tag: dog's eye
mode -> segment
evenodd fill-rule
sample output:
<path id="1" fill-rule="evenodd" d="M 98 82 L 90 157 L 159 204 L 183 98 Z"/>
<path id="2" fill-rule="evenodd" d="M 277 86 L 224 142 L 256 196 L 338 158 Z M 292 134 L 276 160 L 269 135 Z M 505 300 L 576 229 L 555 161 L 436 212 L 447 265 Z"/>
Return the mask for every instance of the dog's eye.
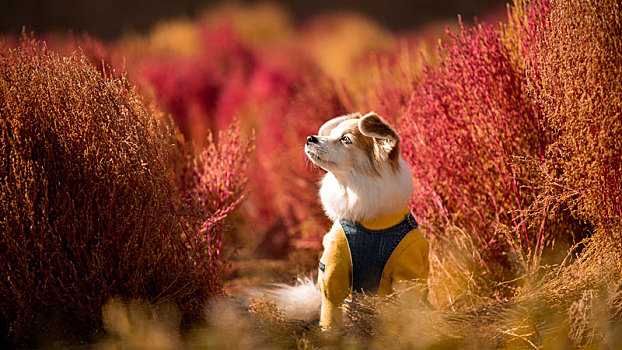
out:
<path id="1" fill-rule="evenodd" d="M 340 140 L 342 143 L 347 144 L 351 144 L 352 142 L 352 141 L 349 136 L 343 136 Z"/>

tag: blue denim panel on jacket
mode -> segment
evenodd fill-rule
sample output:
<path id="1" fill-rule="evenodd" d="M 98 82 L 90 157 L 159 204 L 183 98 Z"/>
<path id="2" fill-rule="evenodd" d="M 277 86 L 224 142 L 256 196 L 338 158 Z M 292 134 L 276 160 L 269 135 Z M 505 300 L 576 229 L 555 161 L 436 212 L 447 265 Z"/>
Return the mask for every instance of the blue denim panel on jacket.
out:
<path id="1" fill-rule="evenodd" d="M 367 229 L 358 222 L 354 222 L 346 220 L 341 220 L 340 223 L 346 236 L 350 251 L 352 262 L 352 289 L 356 292 L 377 293 L 384 268 L 392 253 L 406 235 L 412 230 L 419 226 L 410 212 L 401 222 L 389 228 L 378 230 Z"/>

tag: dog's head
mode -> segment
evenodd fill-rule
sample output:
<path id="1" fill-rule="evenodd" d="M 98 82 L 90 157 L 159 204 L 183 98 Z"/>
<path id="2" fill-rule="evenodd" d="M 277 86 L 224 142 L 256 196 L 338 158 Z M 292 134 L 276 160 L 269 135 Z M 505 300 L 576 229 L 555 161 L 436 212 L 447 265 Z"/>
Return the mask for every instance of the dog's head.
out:
<path id="1" fill-rule="evenodd" d="M 365 115 L 357 113 L 338 117 L 327 121 L 319 130 L 318 135 L 308 137 L 305 146 L 305 152 L 310 160 L 319 167 L 336 175 L 346 174 L 352 170 L 361 175 L 380 176 L 383 169 L 399 170 L 399 137 L 393 128 L 383 118 L 372 112 Z"/>

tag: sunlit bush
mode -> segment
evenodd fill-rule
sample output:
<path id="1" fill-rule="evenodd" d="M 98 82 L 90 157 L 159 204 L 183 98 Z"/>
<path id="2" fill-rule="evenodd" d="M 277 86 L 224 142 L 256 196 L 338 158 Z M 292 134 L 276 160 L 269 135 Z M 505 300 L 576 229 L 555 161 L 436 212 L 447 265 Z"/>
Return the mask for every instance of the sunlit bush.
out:
<path id="1" fill-rule="evenodd" d="M 548 190 L 557 195 L 572 208 L 573 212 L 584 220 L 610 228 L 615 228 L 611 233 L 621 239 L 622 195 L 622 105 L 622 58 L 618 54 L 621 43 L 622 23 L 619 16 L 621 11 L 618 2 L 604 0 L 600 1 L 554 3 L 539 45 L 534 48 L 532 67 L 529 69 L 532 91 L 543 111 L 541 121 L 552 140 L 542 167 L 548 180 Z"/>
<path id="2" fill-rule="evenodd" d="M 541 122 L 551 139 L 546 155 L 537 168 L 540 174 L 543 194 L 534 212 L 538 213 L 549 211 L 554 213 L 561 208 L 568 208 L 573 215 L 591 224 L 594 232 L 577 261 L 565 268 L 543 288 L 550 303 L 557 309 L 567 314 L 571 340 L 578 346 L 600 346 L 615 347 L 620 345 L 620 277 L 622 273 L 622 188 L 621 178 L 622 170 L 622 58 L 618 53 L 622 44 L 622 10 L 617 1 L 598 0 L 582 2 L 564 1 L 551 3 L 551 10 L 539 38 L 539 45 L 533 47 L 528 68 L 530 91 L 542 109 Z"/>
<path id="3" fill-rule="evenodd" d="M 255 3 L 253 4 L 248 3 L 244 4 L 228 2 L 220 5 L 205 12 L 201 17 L 200 21 L 218 26 L 223 25 L 231 26 L 234 31 L 239 34 L 241 38 L 245 43 L 257 48 L 266 47 L 271 47 L 278 48 L 283 42 L 291 40 L 294 36 L 295 32 L 293 21 L 289 13 L 283 8 L 274 3 L 266 2 Z"/>
<path id="4" fill-rule="evenodd" d="M 301 45 L 304 49 L 329 77 L 347 84 L 352 74 L 353 63 L 362 56 L 371 51 L 392 48 L 395 44 L 395 38 L 370 19 L 351 13 L 337 13 L 329 15 L 320 16 L 306 24 L 301 33 Z"/>

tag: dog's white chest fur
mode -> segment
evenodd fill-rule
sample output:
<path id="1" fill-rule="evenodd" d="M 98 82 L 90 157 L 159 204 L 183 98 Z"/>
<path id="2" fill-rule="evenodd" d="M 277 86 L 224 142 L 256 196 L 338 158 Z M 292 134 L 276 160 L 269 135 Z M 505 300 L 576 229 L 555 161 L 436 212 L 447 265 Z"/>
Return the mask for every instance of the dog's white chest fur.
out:
<path id="1" fill-rule="evenodd" d="M 327 172 L 321 183 L 320 196 L 322 204 L 327 215 L 331 220 L 336 221 L 344 219 L 354 221 L 368 220 L 400 210 L 407 205 L 411 195 L 413 186 L 410 171 L 407 165 L 400 155 L 400 141 L 398 135 L 389 123 L 373 112 L 363 115 L 356 113 L 331 119 L 320 128 L 317 136 L 308 136 L 305 151 L 310 160 Z"/>
<path id="2" fill-rule="evenodd" d="M 413 187 L 410 171 L 404 161 L 400 156 L 399 161 L 399 170 L 396 172 L 388 166 L 379 169 L 380 176 L 368 176 L 358 173 L 354 169 L 338 178 L 331 171 L 325 175 L 321 183 L 320 196 L 325 213 L 333 221 L 338 221 L 344 219 L 354 221 L 369 220 L 380 216 L 398 211 L 407 205 L 411 195 Z"/>

